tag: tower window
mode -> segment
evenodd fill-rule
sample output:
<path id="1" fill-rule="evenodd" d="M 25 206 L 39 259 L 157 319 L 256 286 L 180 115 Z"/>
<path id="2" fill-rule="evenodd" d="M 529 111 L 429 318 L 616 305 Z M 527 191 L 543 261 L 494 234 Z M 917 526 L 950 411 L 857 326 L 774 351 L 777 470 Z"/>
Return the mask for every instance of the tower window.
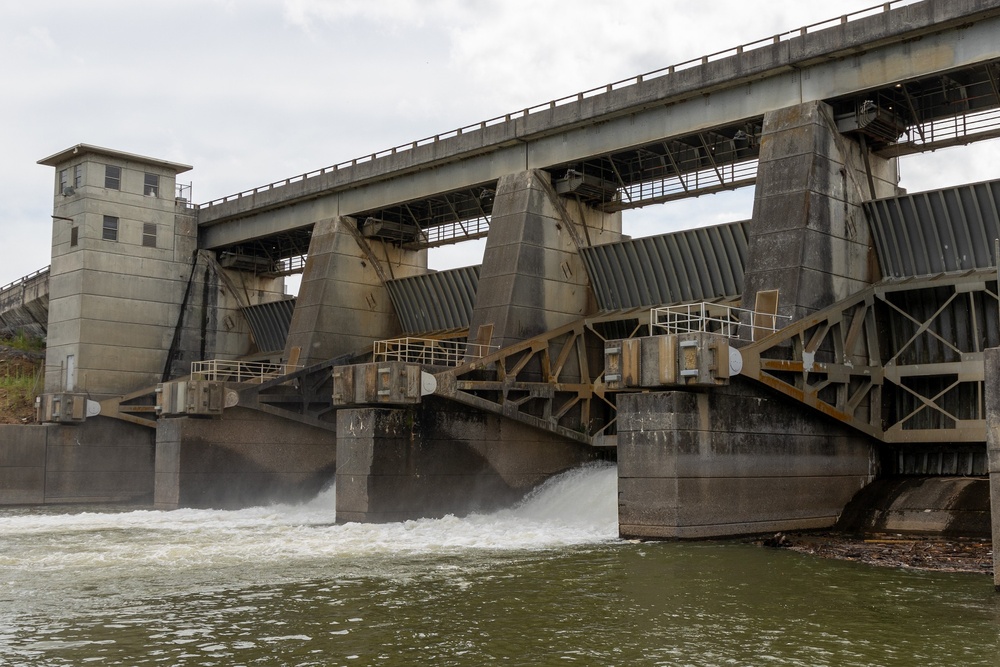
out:
<path id="1" fill-rule="evenodd" d="M 70 247 L 74 247 L 78 245 L 78 227 L 74 225 L 71 229 Z"/>
<path id="2" fill-rule="evenodd" d="M 110 165 L 105 165 L 105 188 L 110 189 L 120 190 L 121 178 L 121 167 Z"/>
<path id="3" fill-rule="evenodd" d="M 159 176 L 155 174 L 145 173 L 144 180 L 144 195 L 149 196 L 157 197 L 159 188 Z"/>
<path id="4" fill-rule="evenodd" d="M 112 241 L 118 241 L 119 217 L 104 215 L 103 220 L 102 239 Z"/>
<path id="5" fill-rule="evenodd" d="M 74 168 L 74 182 L 73 184 L 74 188 L 79 188 L 82 184 L 82 165 L 76 165 Z"/>
<path id="6" fill-rule="evenodd" d="M 145 247 L 156 247 L 156 241 L 157 227 L 155 223 L 144 223 L 143 228 L 142 245 Z"/>
<path id="7" fill-rule="evenodd" d="M 64 169 L 59 171 L 59 181 L 58 194 L 63 194 L 68 186 L 68 169 Z"/>

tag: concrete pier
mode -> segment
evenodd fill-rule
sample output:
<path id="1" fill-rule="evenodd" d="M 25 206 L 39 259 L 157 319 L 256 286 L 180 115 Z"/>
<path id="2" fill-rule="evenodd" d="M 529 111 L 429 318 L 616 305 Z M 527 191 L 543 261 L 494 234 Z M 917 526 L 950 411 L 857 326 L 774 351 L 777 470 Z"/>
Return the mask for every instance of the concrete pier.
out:
<path id="1" fill-rule="evenodd" d="M 594 449 L 559 439 L 516 422 L 470 410 L 433 398 L 415 407 L 394 409 L 378 408 L 345 409 L 338 413 L 337 450 L 337 521 L 384 522 L 492 510 L 512 503 L 549 477 L 594 459 Z"/>
<path id="2" fill-rule="evenodd" d="M 676 391 L 619 395 L 619 532 L 624 538 L 696 538 L 832 527 L 851 496 L 876 477 L 877 459 L 873 442 L 841 425 L 815 417 L 749 384 L 741 383 L 709 392 Z"/>
<path id="3" fill-rule="evenodd" d="M 155 485 L 154 503 L 158 509 L 173 509 L 181 507 L 232 508 L 283 502 L 302 502 L 312 497 L 332 480 L 336 462 L 336 445 L 331 432 L 244 408 L 232 408 L 220 419 L 186 417 L 161 419 L 156 430 Z"/>
<path id="4" fill-rule="evenodd" d="M 985 355 L 985 370 L 987 439 L 990 481 L 994 584 L 998 592 L 1000 592 L 1000 348 L 987 349 Z"/>

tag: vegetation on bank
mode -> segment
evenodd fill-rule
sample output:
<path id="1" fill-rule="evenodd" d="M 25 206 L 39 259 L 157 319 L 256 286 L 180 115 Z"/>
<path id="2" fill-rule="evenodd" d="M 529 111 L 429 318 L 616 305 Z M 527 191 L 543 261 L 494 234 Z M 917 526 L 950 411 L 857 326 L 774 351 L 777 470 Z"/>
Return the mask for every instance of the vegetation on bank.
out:
<path id="1" fill-rule="evenodd" d="M 21 424 L 35 422 L 34 399 L 42 387 L 45 345 L 44 340 L 20 334 L 14 337 L 0 338 L 0 423 Z"/>

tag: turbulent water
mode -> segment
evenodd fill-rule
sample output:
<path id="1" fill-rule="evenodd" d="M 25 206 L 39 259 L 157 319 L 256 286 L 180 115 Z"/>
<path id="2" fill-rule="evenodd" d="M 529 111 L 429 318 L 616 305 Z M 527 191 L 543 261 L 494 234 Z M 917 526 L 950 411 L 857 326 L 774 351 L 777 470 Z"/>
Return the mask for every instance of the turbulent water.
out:
<path id="1" fill-rule="evenodd" d="M 59 513 L 47 508 L 0 510 L 0 665 L 549 665 L 1000 665 L 1000 600 L 986 576 L 879 570 L 736 543 L 630 543 L 617 540 L 616 469 L 607 465 L 575 471 L 550 481 L 515 508 L 487 515 L 375 525 L 335 525 L 334 491 L 330 488 L 308 504 L 229 511 L 199 510 Z"/>

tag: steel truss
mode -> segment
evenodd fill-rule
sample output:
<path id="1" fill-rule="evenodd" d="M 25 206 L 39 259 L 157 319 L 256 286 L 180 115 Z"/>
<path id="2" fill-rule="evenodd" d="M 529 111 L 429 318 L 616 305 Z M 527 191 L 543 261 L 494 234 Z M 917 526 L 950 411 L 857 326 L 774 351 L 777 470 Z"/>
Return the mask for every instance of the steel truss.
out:
<path id="1" fill-rule="evenodd" d="M 332 367 L 342 365 L 360 363 L 370 358 L 370 352 L 355 354 L 348 354 L 254 384 L 228 382 L 227 386 L 236 390 L 239 397 L 238 406 L 256 410 L 311 426 L 335 432 L 336 424 L 332 399 Z M 157 401 L 157 386 L 151 386 L 120 397 L 110 398 L 101 402 L 101 415 L 156 429 L 159 416 L 156 409 Z M 191 376 L 171 381 L 183 382 Z"/>
<path id="2" fill-rule="evenodd" d="M 648 311 L 646 309 L 582 319 L 451 369 L 436 374 L 437 388 L 434 394 L 489 413 L 506 417 L 572 440 L 597 447 L 610 447 L 616 444 L 616 411 L 614 393 L 606 390 L 604 380 L 604 341 L 611 339 L 648 335 Z"/>
<path id="3" fill-rule="evenodd" d="M 761 341 L 742 348 L 743 374 L 887 443 L 940 442 L 981 442 L 985 440 L 984 349 L 1000 344 L 996 271 L 988 270 L 881 283 L 787 327 Z"/>

